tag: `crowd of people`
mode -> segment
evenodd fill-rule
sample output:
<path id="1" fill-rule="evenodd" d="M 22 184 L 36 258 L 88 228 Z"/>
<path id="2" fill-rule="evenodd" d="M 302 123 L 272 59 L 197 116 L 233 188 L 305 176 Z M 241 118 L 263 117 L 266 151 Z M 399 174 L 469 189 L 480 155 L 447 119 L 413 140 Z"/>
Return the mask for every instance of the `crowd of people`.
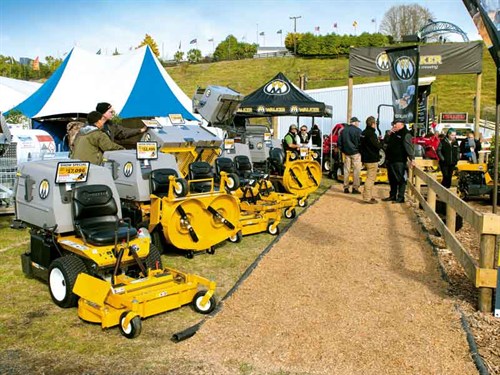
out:
<path id="1" fill-rule="evenodd" d="M 468 160 L 473 163 L 477 163 L 481 149 L 481 141 L 475 135 L 474 131 L 469 131 L 465 139 L 459 144 L 456 138 L 456 131 L 452 127 L 442 134 L 431 132 L 424 137 L 414 138 L 404 122 L 399 120 L 393 121 L 391 129 L 387 131 L 383 139 L 379 139 L 376 133 L 376 119 L 370 115 L 366 120 L 366 126 L 365 130 L 360 130 L 360 120 L 356 117 L 352 117 L 341 132 L 338 138 L 337 146 L 343 156 L 343 192 L 347 194 L 361 194 L 364 202 L 370 204 L 378 203 L 373 194 L 373 188 L 377 175 L 381 155 L 380 150 L 385 150 L 386 164 L 390 189 L 389 196 L 381 200 L 402 204 L 405 200 L 406 185 L 409 166 L 413 166 L 415 162 L 415 144 L 420 144 L 424 149 L 426 158 L 438 160 L 442 176 L 442 185 L 447 188 L 451 187 L 452 176 L 459 160 Z M 296 150 L 304 144 L 309 144 L 315 126 L 317 130 L 315 134 L 321 140 L 321 134 L 315 124 L 309 133 L 307 127 L 303 125 L 299 128 L 295 125 L 291 125 L 288 132 L 283 141 L 284 150 Z M 364 164 L 366 175 L 363 192 L 360 191 L 361 181 L 360 174 Z M 352 170 L 352 188 L 350 188 L 350 178 Z M 320 145 L 320 141 L 312 143 Z"/>

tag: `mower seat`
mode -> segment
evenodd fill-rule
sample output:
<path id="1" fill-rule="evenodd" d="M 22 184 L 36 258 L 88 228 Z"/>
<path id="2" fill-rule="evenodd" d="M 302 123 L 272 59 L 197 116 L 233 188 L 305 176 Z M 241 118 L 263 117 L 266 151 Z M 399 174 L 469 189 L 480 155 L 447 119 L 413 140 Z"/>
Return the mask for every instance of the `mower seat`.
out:
<path id="1" fill-rule="evenodd" d="M 178 177 L 178 174 L 176 170 L 169 168 L 163 168 L 157 169 L 152 171 L 150 175 L 150 193 L 160 197 L 167 196 L 168 192 L 170 180 L 169 179 L 170 176 Z"/>
<path id="2" fill-rule="evenodd" d="M 250 159 L 245 155 L 239 155 L 234 157 L 234 159 L 237 172 L 238 176 L 242 178 L 247 179 L 251 177 L 253 171 L 252 169 L 252 165 Z"/>
<path id="3" fill-rule="evenodd" d="M 220 172 L 233 173 L 237 173 L 235 166 L 233 162 L 230 158 L 222 157 L 220 157 L 215 160 L 215 166 L 216 174 L 220 176 Z"/>
<path id="4" fill-rule="evenodd" d="M 189 165 L 189 180 L 210 179 L 214 178 L 211 165 L 207 162 L 194 162 Z M 190 187 L 193 192 L 201 193 L 210 191 L 212 188 L 212 181 L 202 181 L 200 182 L 191 182 Z"/>
<path id="5" fill-rule="evenodd" d="M 136 229 L 124 223 L 119 223 L 118 212 L 117 206 L 111 190 L 107 185 L 85 185 L 73 189 L 72 196 L 72 202 L 73 218 L 74 224 L 77 229 L 77 236 L 83 236 L 85 241 L 92 245 L 101 246 L 114 244 L 115 240 L 116 231 L 119 242 L 127 239 L 127 234 L 130 240 L 137 235 Z"/>
<path id="6" fill-rule="evenodd" d="M 270 166 L 271 171 L 280 175 L 282 175 L 284 171 L 284 162 L 285 158 L 283 150 L 279 148 L 272 148 L 269 153 L 269 157 L 268 159 Z"/>

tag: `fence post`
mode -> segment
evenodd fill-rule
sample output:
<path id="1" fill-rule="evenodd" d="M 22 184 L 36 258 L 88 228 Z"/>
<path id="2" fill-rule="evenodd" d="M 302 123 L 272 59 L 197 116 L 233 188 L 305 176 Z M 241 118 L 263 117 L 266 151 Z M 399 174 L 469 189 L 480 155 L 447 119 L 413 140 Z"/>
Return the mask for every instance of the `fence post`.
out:
<path id="1" fill-rule="evenodd" d="M 417 176 L 419 175 L 415 175 L 415 190 L 420 194 L 421 194 L 421 190 L 422 180 Z"/>
<path id="2" fill-rule="evenodd" d="M 431 209 L 434 211 L 436 210 L 436 192 L 432 189 L 431 184 L 428 184 L 427 202 Z"/>
<path id="3" fill-rule="evenodd" d="M 456 211 L 452 208 L 450 204 L 447 204 L 446 209 L 446 225 L 450 231 L 450 232 L 455 233 L 456 223 Z"/>
<path id="4" fill-rule="evenodd" d="M 480 252 L 479 267 L 481 268 L 494 269 L 494 262 L 496 242 L 496 236 L 489 234 L 481 234 L 480 245 Z M 492 311 L 492 305 L 493 289 L 491 288 L 479 287 L 479 298 L 478 302 L 479 306 L 479 310 L 482 312 L 489 313 Z"/>
<path id="5" fill-rule="evenodd" d="M 414 172 L 413 172 L 415 167 L 411 167 L 411 165 L 408 169 L 408 180 L 411 185 L 415 186 L 414 176 Z M 408 189 L 408 193 L 411 198 L 413 195 L 413 191 L 412 189 Z"/>

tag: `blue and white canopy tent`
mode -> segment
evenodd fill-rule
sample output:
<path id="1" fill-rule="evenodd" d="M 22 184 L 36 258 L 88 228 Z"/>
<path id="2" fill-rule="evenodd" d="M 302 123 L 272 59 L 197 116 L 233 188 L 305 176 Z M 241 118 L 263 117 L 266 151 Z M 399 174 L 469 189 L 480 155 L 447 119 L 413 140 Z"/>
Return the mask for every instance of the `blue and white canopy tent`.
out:
<path id="1" fill-rule="evenodd" d="M 43 85 L 34 93 L 12 109 L 18 110 L 28 117 L 34 119 L 34 128 L 41 128 L 50 132 L 58 143 L 63 137 L 66 129 L 62 123 L 56 124 L 49 119 L 84 117 L 96 108 L 98 102 L 107 102 L 112 104 L 119 117 L 124 119 L 162 117 L 172 114 L 181 114 L 185 120 L 200 121 L 191 111 L 191 100 L 170 77 L 147 45 L 127 54 L 112 56 L 97 55 L 77 47 L 71 50 L 61 65 Z"/>

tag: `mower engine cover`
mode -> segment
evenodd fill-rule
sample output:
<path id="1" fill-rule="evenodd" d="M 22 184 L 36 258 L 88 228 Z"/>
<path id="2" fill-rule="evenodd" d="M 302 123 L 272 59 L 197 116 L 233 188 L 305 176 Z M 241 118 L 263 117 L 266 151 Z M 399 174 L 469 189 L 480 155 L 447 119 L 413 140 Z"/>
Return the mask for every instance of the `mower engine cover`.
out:
<path id="1" fill-rule="evenodd" d="M 174 156 L 170 154 L 158 153 L 158 158 L 150 160 L 146 163 L 137 159 L 135 150 L 120 150 L 116 151 L 109 151 L 104 153 L 105 163 L 113 172 L 116 186 L 119 195 L 121 199 L 126 199 L 138 202 L 145 202 L 150 201 L 150 190 L 149 177 L 152 170 L 163 168 L 168 168 L 176 171 L 178 176 L 181 176 Z"/>
<path id="2" fill-rule="evenodd" d="M 15 207 L 16 219 L 21 221 L 32 227 L 40 228 L 57 226 L 56 233 L 66 233 L 74 231 L 71 202 L 71 189 L 76 186 L 102 184 L 111 188 L 118 210 L 118 216 L 121 217 L 120 203 L 118 193 L 110 171 L 108 168 L 90 164 L 88 174 L 87 181 L 69 184 L 55 184 L 58 162 L 65 162 L 74 163 L 80 161 L 69 159 L 34 161 L 20 164 L 15 185 Z"/>

